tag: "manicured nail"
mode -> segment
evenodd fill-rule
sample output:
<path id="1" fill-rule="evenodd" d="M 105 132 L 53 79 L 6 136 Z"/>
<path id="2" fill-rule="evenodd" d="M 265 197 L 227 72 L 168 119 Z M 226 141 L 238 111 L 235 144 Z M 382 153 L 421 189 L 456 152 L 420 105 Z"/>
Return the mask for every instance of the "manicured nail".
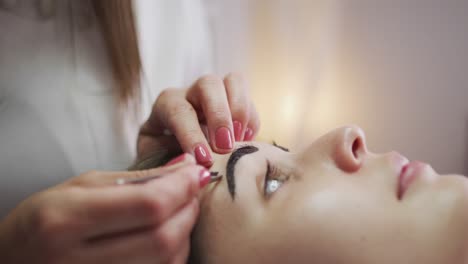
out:
<path id="1" fill-rule="evenodd" d="M 210 182 L 211 176 L 210 172 L 206 169 L 204 168 L 200 170 L 199 176 L 199 180 L 200 188 L 202 188 L 208 184 Z"/>
<path id="2" fill-rule="evenodd" d="M 198 164 L 205 166 L 209 166 L 212 164 L 213 160 L 211 154 L 208 149 L 204 144 L 200 144 L 196 146 L 194 150 L 195 158 Z"/>
<path id="3" fill-rule="evenodd" d="M 254 133 L 252 129 L 251 128 L 247 128 L 245 132 L 244 139 L 244 141 L 251 141 L 253 139 Z"/>
<path id="4" fill-rule="evenodd" d="M 220 149 L 232 149 L 233 145 L 231 132 L 230 131 L 227 127 L 222 127 L 218 128 L 215 134 L 216 147 Z"/>
<path id="5" fill-rule="evenodd" d="M 165 166 L 168 166 L 173 165 L 180 162 L 184 161 L 186 156 L 186 153 L 184 153 L 174 158 L 167 163 L 166 164 Z"/>
<path id="6" fill-rule="evenodd" d="M 233 125 L 235 140 L 238 142 L 242 141 L 243 137 L 243 133 L 242 132 L 243 126 L 241 122 L 237 121 L 233 121 Z"/>

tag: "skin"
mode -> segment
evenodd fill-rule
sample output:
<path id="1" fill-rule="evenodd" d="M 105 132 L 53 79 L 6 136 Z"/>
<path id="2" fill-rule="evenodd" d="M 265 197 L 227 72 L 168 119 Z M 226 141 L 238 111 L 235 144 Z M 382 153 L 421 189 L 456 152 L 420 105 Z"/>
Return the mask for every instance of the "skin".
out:
<path id="1" fill-rule="evenodd" d="M 33 195 L 15 208 L 0 224 L 0 258 L 3 263 L 101 263 L 105 261 L 112 263 L 127 263 L 131 260 L 135 263 L 183 263 L 189 253 L 189 245 L 186 239 L 189 235 L 198 214 L 198 200 L 196 196 L 200 189 L 200 176 L 206 169 L 195 164 L 195 160 L 189 155 L 185 154 L 184 159 L 176 164 L 155 169 L 127 172 L 90 172 L 71 179 L 61 184 Z M 122 178 L 133 179 L 161 174 L 168 176 L 142 184 L 115 185 L 115 181 Z"/>
<path id="2" fill-rule="evenodd" d="M 235 73 L 230 73 L 223 78 L 215 75 L 206 75 L 201 77 L 186 89 L 165 89 L 159 96 L 153 106 L 152 112 L 147 121 L 143 124 L 138 137 L 137 146 L 138 160 L 151 156 L 154 150 L 165 149 L 175 152 L 184 152 L 194 155 L 198 163 L 209 168 L 213 163 L 213 153 L 224 154 L 230 153 L 235 142 L 248 141 L 252 140 L 258 132 L 260 125 L 259 118 L 250 96 L 247 83 L 241 74 Z M 219 139 L 215 136 L 219 128 L 227 128 L 230 133 Z M 230 141 L 231 148 L 219 148 L 220 141 Z M 202 146 L 206 155 L 202 158 L 196 149 Z M 169 130 L 171 135 L 166 135 Z"/>
<path id="3" fill-rule="evenodd" d="M 34 194 L 22 202 L 3 219 L 0 219 L 0 263 L 130 263 L 185 263 L 190 249 L 190 233 L 197 219 L 199 210 L 198 195 L 201 181 L 200 176 L 206 171 L 205 167 L 195 164 L 202 163 L 191 155 L 184 154 L 175 168 L 171 166 L 149 170 L 127 171 L 90 171 L 77 176 L 63 183 Z M 187 89 L 170 89 L 162 93 L 155 103 L 151 114 L 140 130 L 137 145 L 138 159 L 156 151 L 176 151 L 182 149 L 188 153 L 194 154 L 194 146 L 204 145 L 210 155 L 209 143 L 215 153 L 230 153 L 232 149 L 218 149 L 214 135 L 216 130 L 221 126 L 228 128 L 232 136 L 231 140 L 249 140 L 255 135 L 259 125 L 257 114 L 248 95 L 248 91 L 243 78 L 236 74 L 229 74 L 223 79 L 216 76 L 203 76 Z M 161 174 L 167 176 L 142 184 L 115 186 L 116 179 L 137 178 Z M 243 125 L 236 135 L 233 131 L 233 120 Z M 211 166 L 213 159 L 204 159 L 203 166 Z M 209 141 L 205 138 L 202 127 L 209 131 Z M 162 132 L 168 128 L 174 135 L 168 136 Z"/>
<path id="4" fill-rule="evenodd" d="M 193 251 L 201 263 L 357 263 L 468 263 L 465 254 L 467 247 L 468 188 L 467 181 L 463 176 L 451 175 L 440 176 L 429 166 L 423 166 L 416 179 L 409 187 L 400 200 L 397 194 L 397 180 L 403 165 L 408 161 L 397 153 L 373 154 L 367 150 L 363 131 L 357 127 L 352 126 L 334 130 L 320 138 L 300 152 L 290 153 L 268 144 L 256 142 L 252 143 L 260 151 L 242 157 L 236 167 L 236 197 L 232 201 L 225 179 L 205 189 L 200 199 L 200 217 L 192 237 Z M 289 179 L 275 192 L 266 199 L 263 195 L 263 185 L 267 159 L 281 171 L 282 176 L 289 175 Z M 225 175 L 228 155 L 217 156 L 212 170 L 216 170 Z"/>

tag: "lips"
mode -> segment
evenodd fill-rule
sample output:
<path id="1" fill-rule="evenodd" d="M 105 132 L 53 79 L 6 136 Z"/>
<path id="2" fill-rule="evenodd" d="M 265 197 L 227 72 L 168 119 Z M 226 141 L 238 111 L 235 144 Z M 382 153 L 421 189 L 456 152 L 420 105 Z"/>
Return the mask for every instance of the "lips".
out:
<path id="1" fill-rule="evenodd" d="M 419 161 L 413 161 L 403 166 L 400 174 L 398 178 L 398 184 L 397 195 L 399 200 L 401 200 L 406 192 L 410 186 L 416 179 L 421 173 L 420 172 L 427 166 L 429 166 L 427 164 Z"/>

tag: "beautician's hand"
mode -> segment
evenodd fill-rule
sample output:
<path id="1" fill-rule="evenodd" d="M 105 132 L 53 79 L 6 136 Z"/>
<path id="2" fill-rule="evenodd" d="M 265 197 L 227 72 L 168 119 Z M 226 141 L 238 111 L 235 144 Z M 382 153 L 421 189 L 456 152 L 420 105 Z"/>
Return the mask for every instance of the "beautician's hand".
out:
<path id="1" fill-rule="evenodd" d="M 92 172 L 86 173 L 60 185 L 34 195 L 22 203 L 0 223 L 0 262 L 4 264 L 23 263 L 78 263 L 82 264 L 93 263 L 184 263 L 189 253 L 189 236 L 198 214 L 197 194 L 200 188 L 200 175 L 207 172 L 205 168 L 197 165 L 191 155 L 185 155 L 185 160 L 172 166 L 144 171 L 122 172 Z M 115 185 L 115 180 L 124 177 L 140 177 L 164 173 L 168 176 L 141 184 Z"/>
<path id="2" fill-rule="evenodd" d="M 141 129 L 138 140 L 138 157 L 143 158 L 156 149 L 170 149 L 178 142 L 183 151 L 194 155 L 198 163 L 207 166 L 212 166 L 211 152 L 204 132 L 206 133 L 212 150 L 221 154 L 228 153 L 232 150 L 234 141 L 248 141 L 253 139 L 259 128 L 259 121 L 257 113 L 251 100 L 245 80 L 238 74 L 229 74 L 223 79 L 213 76 L 205 76 L 200 78 L 189 89 L 168 89 L 162 92 L 154 104 L 151 115 Z M 169 131 L 175 136 L 167 136 L 164 131 Z"/>

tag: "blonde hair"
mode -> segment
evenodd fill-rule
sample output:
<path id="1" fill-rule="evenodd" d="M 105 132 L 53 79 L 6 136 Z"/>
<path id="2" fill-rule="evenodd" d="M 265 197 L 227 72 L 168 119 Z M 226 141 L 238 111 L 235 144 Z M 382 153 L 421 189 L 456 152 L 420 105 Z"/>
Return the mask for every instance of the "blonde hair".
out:
<path id="1" fill-rule="evenodd" d="M 142 66 L 138 44 L 132 0 L 92 0 L 92 4 L 95 10 L 96 16 L 101 28 L 112 67 L 113 76 L 116 83 L 116 93 L 120 103 L 127 104 L 130 99 L 139 100 L 140 94 L 140 77 Z"/>

